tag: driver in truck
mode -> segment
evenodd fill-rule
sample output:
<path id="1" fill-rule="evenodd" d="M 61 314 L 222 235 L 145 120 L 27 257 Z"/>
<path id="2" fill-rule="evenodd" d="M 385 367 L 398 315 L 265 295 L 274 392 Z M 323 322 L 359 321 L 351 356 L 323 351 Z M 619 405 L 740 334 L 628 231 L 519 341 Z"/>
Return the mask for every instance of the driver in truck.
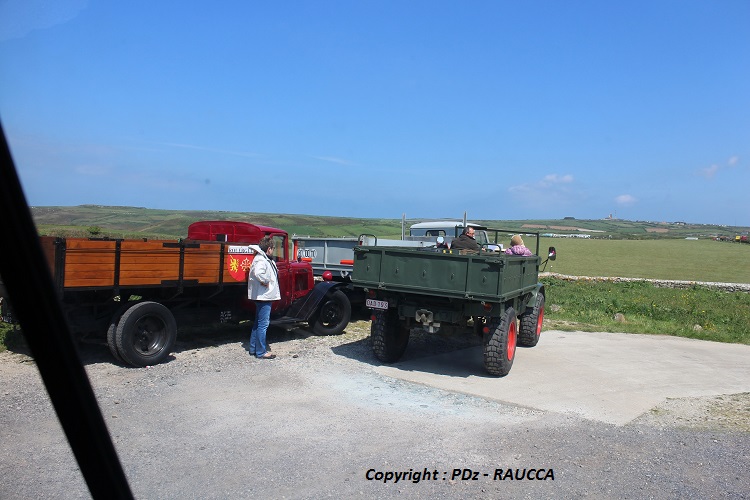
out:
<path id="1" fill-rule="evenodd" d="M 464 229 L 461 235 L 460 235 L 451 242 L 451 249 L 454 250 L 470 251 L 474 251 L 478 252 L 480 249 L 480 245 L 476 241 L 474 237 L 475 233 L 475 229 L 472 227 L 468 227 Z"/>

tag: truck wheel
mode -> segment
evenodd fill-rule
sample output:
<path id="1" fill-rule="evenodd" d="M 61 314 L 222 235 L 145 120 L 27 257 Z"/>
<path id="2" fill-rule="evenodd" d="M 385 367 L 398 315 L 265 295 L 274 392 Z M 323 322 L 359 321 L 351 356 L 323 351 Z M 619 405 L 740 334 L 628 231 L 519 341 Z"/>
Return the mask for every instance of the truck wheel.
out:
<path id="1" fill-rule="evenodd" d="M 122 356 L 120 354 L 117 347 L 116 340 L 116 330 L 119 318 L 119 315 L 116 315 L 111 321 L 107 331 L 107 343 L 110 351 L 114 358 L 119 362 L 123 362 Z"/>
<path id="2" fill-rule="evenodd" d="M 387 311 L 376 311 L 371 326 L 371 335 L 374 354 L 380 362 L 390 363 L 394 362 L 401 358 L 405 351 L 409 341 L 410 330 L 399 321 L 398 313 L 394 308 Z"/>
<path id="3" fill-rule="evenodd" d="M 114 313 L 107 331 L 107 344 L 112 355 L 118 362 L 123 363 L 124 361 L 117 348 L 116 333 L 117 326 L 122 315 L 131 305 L 123 305 Z"/>
<path id="4" fill-rule="evenodd" d="M 489 335 L 484 347 L 484 362 L 487 372 L 496 376 L 504 376 L 508 374 L 512 366 L 515 355 L 517 340 L 516 312 L 512 307 L 508 307 L 501 318 L 494 317 L 488 322 Z"/>
<path id="5" fill-rule="evenodd" d="M 534 306 L 531 312 L 520 315 L 520 325 L 518 339 L 518 345 L 525 347 L 532 347 L 538 344 L 542 328 L 544 313 L 545 298 L 543 293 L 538 293 L 536 297 Z"/>
<path id="6" fill-rule="evenodd" d="M 173 315 L 166 307 L 159 303 L 146 301 L 137 303 L 129 308 L 122 316 L 117 325 L 115 334 L 117 349 L 124 362 L 139 367 L 155 365 L 163 361 L 171 352 L 174 346 L 176 338 L 176 322 Z"/>
<path id="7" fill-rule="evenodd" d="M 314 332 L 319 335 L 337 335 L 342 333 L 348 324 L 351 318 L 351 305 L 346 295 L 340 290 L 336 290 L 330 296 L 326 298 L 318 311 L 311 320 L 310 324 Z"/>

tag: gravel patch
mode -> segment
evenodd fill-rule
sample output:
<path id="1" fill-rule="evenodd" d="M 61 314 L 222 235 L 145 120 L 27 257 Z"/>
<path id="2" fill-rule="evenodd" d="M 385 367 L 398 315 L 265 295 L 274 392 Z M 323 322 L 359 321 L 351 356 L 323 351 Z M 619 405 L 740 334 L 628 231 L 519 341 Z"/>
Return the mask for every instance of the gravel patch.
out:
<path id="1" fill-rule="evenodd" d="M 182 332 L 172 359 L 155 367 L 135 369 L 113 364 L 106 346 L 84 346 L 81 351 L 86 370 L 136 498 L 336 498 L 358 496 L 425 498 L 515 497 L 520 498 L 749 498 L 750 439 L 748 394 L 668 401 L 626 426 L 616 426 L 431 388 L 379 375 L 373 368 L 379 365 L 371 352 L 368 320 L 354 321 L 340 337 L 317 337 L 303 330 L 269 332 L 270 347 L 279 358 L 268 361 L 254 360 L 243 348 L 247 328 L 243 325 L 214 332 Z M 4 382 L 0 408 L 0 499 L 90 497 L 41 383 L 33 361 L 24 352 L 0 352 L 0 374 Z M 410 342 L 418 356 L 448 352 L 477 344 L 480 339 L 445 336 L 431 337 L 415 332 Z M 394 482 L 367 478 L 388 471 L 411 473 L 411 479 Z M 434 479 L 414 481 L 414 472 L 437 471 Z M 507 479 L 509 468 L 516 476 L 534 469 L 534 479 Z M 476 480 L 462 478 L 478 472 Z M 540 479 L 551 471 L 555 478 Z"/>
<path id="2" fill-rule="evenodd" d="M 654 408 L 639 418 L 633 423 L 663 427 L 668 426 L 716 431 L 734 431 L 750 433 L 750 393 L 735 394 L 697 398 L 670 398 L 665 403 Z"/>

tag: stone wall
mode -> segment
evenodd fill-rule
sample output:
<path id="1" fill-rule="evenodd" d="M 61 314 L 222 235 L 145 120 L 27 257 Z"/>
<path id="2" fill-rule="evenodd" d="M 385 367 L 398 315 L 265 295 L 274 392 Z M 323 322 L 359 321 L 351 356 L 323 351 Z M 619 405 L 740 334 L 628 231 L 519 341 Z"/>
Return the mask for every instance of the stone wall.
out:
<path id="1" fill-rule="evenodd" d="M 657 287 L 684 289 L 690 288 L 697 286 L 709 288 L 729 292 L 741 292 L 750 293 L 750 284 L 710 282 L 696 281 L 668 280 L 637 278 L 611 277 L 599 277 L 577 276 L 564 275 L 556 273 L 545 272 L 538 275 L 541 277 L 551 277 L 568 281 L 594 281 L 620 283 L 629 282 L 646 282 L 651 283 Z"/>

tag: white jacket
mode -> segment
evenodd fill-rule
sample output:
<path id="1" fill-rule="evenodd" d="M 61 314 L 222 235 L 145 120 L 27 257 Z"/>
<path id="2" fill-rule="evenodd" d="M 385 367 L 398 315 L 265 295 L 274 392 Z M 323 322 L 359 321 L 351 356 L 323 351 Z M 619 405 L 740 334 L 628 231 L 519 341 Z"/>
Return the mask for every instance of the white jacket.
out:
<path id="1" fill-rule="evenodd" d="M 250 268 L 248 275 L 248 298 L 252 300 L 270 301 L 281 300 L 278 278 L 278 272 L 275 263 L 256 245 L 249 245 L 256 253 Z"/>

